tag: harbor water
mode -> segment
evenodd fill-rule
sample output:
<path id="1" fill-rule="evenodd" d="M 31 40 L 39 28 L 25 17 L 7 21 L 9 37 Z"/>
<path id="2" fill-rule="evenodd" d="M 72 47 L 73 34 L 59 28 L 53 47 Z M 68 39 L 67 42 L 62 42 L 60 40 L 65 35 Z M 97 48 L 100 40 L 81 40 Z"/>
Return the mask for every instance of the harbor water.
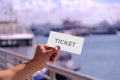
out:
<path id="1" fill-rule="evenodd" d="M 73 54 L 72 55 L 73 59 L 75 62 L 75 63 L 80 65 L 81 67 L 81 69 L 77 72 L 83 73 L 88 75 L 93 76 L 101 80 L 120 80 L 120 32 L 116 35 L 92 35 L 84 37 L 85 39 L 84 45 L 83 48 L 82 53 L 81 55 Z M 36 43 L 46 43 L 48 38 L 46 37 L 40 36 L 36 36 L 38 37 L 34 37 L 36 38 L 34 39 Z"/>

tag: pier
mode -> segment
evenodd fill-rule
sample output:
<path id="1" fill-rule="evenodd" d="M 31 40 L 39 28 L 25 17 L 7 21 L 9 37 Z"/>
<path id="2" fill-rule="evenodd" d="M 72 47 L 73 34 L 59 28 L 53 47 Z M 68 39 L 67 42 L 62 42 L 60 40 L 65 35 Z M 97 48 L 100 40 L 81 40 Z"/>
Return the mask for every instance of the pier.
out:
<path id="1" fill-rule="evenodd" d="M 49 63 L 47 63 L 46 67 L 49 71 L 49 75 L 44 74 L 40 73 L 38 74 L 41 76 L 47 79 L 48 80 L 58 80 L 56 78 L 56 74 L 64 75 L 66 77 L 70 78 L 72 80 L 98 80 L 96 78 L 82 74 L 77 72 L 73 71 L 70 70 L 56 65 Z M 29 61 L 29 59 L 16 55 L 15 54 L 14 52 L 9 51 L 5 49 L 0 48 L 0 70 L 2 70 L 13 67 L 21 63 L 23 63 L 27 61 Z M 33 75 L 26 80 L 34 80 Z"/>

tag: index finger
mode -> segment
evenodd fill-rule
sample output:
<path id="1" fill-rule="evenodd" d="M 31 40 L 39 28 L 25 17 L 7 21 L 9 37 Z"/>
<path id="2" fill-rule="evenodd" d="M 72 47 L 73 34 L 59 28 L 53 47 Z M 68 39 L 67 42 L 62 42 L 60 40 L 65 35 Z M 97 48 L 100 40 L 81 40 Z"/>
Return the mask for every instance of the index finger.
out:
<path id="1" fill-rule="evenodd" d="M 48 46 L 45 44 L 39 44 L 41 50 L 49 50 L 53 48 L 49 46 Z"/>

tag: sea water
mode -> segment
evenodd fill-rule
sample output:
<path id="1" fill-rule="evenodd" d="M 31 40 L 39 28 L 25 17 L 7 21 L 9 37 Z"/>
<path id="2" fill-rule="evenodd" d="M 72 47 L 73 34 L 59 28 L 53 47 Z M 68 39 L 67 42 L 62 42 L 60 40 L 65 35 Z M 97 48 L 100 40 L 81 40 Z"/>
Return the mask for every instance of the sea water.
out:
<path id="1" fill-rule="evenodd" d="M 73 59 L 75 63 L 80 65 L 81 67 L 81 68 L 78 72 L 89 75 L 90 76 L 92 76 L 102 80 L 120 80 L 120 33 L 116 34 L 118 35 L 92 35 L 84 37 L 85 39 L 85 41 L 83 47 L 82 54 L 80 55 L 72 54 Z M 36 43 L 44 43 L 46 44 L 48 38 L 43 36 L 36 36 L 38 37 L 34 37 L 36 38 L 34 39 Z"/>

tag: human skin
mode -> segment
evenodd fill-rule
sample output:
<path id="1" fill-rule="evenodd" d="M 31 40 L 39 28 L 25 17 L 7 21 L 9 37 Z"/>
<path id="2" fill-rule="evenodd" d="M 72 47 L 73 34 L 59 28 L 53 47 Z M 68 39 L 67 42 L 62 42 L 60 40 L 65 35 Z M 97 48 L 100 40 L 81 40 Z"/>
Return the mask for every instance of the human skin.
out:
<path id="1" fill-rule="evenodd" d="M 40 44 L 38 45 L 37 45 L 34 57 L 29 61 L 25 63 L 21 64 L 18 65 L 12 68 L 5 70 L 0 71 L 0 80 L 24 80 L 28 77 L 32 75 L 34 73 L 39 70 L 42 70 L 45 66 L 47 61 L 51 62 L 52 63 L 53 63 L 58 55 L 58 53 L 60 49 L 61 48 L 54 47 L 50 47 L 44 44 Z"/>

